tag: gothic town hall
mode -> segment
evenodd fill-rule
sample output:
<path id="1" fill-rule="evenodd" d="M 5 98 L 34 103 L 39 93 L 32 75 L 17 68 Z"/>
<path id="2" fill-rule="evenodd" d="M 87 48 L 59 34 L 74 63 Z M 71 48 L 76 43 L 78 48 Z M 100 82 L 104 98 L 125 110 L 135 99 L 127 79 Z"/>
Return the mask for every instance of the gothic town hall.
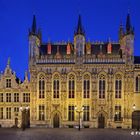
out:
<path id="1" fill-rule="evenodd" d="M 82 23 L 81 17 L 79 14 L 77 26 L 74 32 L 73 41 L 61 42 L 53 42 L 49 41 L 45 43 L 42 40 L 42 36 L 41 32 L 36 25 L 36 18 L 34 15 L 32 26 L 29 31 L 29 57 L 29 72 L 30 78 L 28 78 L 28 74 L 26 71 L 24 81 L 20 80 L 10 66 L 10 60 L 8 60 L 5 70 L 0 74 L 0 127 L 10 127 L 15 126 L 20 127 L 23 125 L 33 127 L 60 128 L 74 128 L 80 125 L 81 128 L 136 128 L 139 123 L 137 123 L 137 116 L 140 116 L 140 56 L 134 56 L 134 40 L 135 34 L 130 19 L 130 14 L 128 14 L 126 20 L 125 28 L 121 23 L 118 34 L 119 38 L 117 42 L 109 40 L 105 42 L 93 42 L 87 41 L 84 29 Z"/>

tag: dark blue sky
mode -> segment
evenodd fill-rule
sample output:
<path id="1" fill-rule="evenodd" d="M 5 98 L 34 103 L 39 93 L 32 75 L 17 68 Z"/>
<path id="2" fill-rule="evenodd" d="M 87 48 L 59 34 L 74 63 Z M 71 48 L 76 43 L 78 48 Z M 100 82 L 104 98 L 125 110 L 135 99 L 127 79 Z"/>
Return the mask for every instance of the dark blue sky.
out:
<path id="1" fill-rule="evenodd" d="M 37 26 L 41 27 L 43 35 L 43 41 L 46 42 L 48 41 L 48 37 L 51 41 L 60 41 L 64 40 L 67 41 L 68 39 L 73 40 L 73 33 L 76 26 L 77 25 L 78 15 L 80 13 L 82 17 L 82 21 L 86 34 L 86 38 L 92 41 L 100 40 L 101 41 L 106 41 L 110 36 L 111 40 L 118 41 L 118 31 L 121 19 L 125 27 L 127 13 L 130 8 L 131 19 L 131 23 L 135 28 L 135 55 L 140 55 L 140 0 L 0 0 L 0 71 L 4 71 L 7 61 L 8 57 L 12 58 L 11 59 L 11 67 L 22 80 L 24 76 L 24 71 L 28 69 L 28 30 L 32 23 L 33 14 L 37 15 L 36 16 L 37 22 Z"/>

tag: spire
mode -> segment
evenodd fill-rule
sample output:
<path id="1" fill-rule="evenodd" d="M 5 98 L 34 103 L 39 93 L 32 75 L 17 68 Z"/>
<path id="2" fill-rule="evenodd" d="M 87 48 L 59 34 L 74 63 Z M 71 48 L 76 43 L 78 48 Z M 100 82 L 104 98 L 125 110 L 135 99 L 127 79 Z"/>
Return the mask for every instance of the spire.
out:
<path id="1" fill-rule="evenodd" d="M 25 73 L 25 80 L 28 81 L 28 74 L 26 70 Z"/>
<path id="2" fill-rule="evenodd" d="M 124 29 L 122 23 L 122 21 L 119 28 L 119 40 L 123 38 L 122 37 L 124 36 Z"/>
<path id="3" fill-rule="evenodd" d="M 84 35 L 85 33 L 84 32 L 84 28 L 83 30 L 81 19 L 81 15 L 79 15 L 78 19 L 78 23 L 77 28 L 75 32 L 75 35 L 79 34 Z"/>
<path id="4" fill-rule="evenodd" d="M 10 65 L 10 56 L 7 61 L 7 66 L 9 69 Z"/>
<path id="5" fill-rule="evenodd" d="M 32 29 L 32 33 L 34 33 L 35 35 L 36 31 L 36 18 L 34 14 L 33 18 Z"/>
<path id="6" fill-rule="evenodd" d="M 42 39 L 42 32 L 40 28 L 38 30 L 38 36 L 41 41 Z"/>
<path id="7" fill-rule="evenodd" d="M 126 34 L 128 34 L 133 33 L 131 34 L 135 33 L 133 31 L 133 29 L 131 25 L 130 15 L 129 12 L 128 12 L 126 20 Z"/>

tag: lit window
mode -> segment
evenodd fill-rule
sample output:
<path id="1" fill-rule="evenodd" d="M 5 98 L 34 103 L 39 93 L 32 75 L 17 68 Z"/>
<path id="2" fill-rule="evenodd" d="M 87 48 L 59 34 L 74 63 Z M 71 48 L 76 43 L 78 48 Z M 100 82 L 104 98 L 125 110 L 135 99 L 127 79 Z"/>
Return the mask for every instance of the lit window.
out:
<path id="1" fill-rule="evenodd" d="M 121 76 L 119 75 L 116 76 L 115 85 L 115 98 L 121 98 L 122 88 L 122 83 Z"/>
<path id="2" fill-rule="evenodd" d="M 14 102 L 19 102 L 19 93 L 14 93 Z"/>
<path id="3" fill-rule="evenodd" d="M 45 98 L 45 81 L 43 76 L 41 75 L 39 79 L 39 98 Z"/>
<path id="4" fill-rule="evenodd" d="M 11 102 L 11 93 L 6 93 L 6 102 Z"/>
<path id="5" fill-rule="evenodd" d="M 89 106 L 84 106 L 83 115 L 83 121 L 89 121 Z"/>
<path id="6" fill-rule="evenodd" d="M 0 107 L 0 119 L 3 119 L 3 107 Z"/>
<path id="7" fill-rule="evenodd" d="M 14 107 L 14 112 L 17 112 L 15 113 L 19 112 L 19 107 Z"/>
<path id="8" fill-rule="evenodd" d="M 6 88 L 11 88 L 11 79 L 6 79 Z"/>
<path id="9" fill-rule="evenodd" d="M 121 121 L 122 120 L 121 115 L 121 107 L 122 106 L 119 105 L 115 106 L 115 116 L 114 120 L 117 121 Z"/>
<path id="10" fill-rule="evenodd" d="M 71 75 L 69 77 L 69 86 L 68 84 L 69 88 L 68 86 L 69 92 L 69 98 L 74 98 L 75 96 L 75 84 L 74 77 L 75 76 Z"/>
<path id="11" fill-rule="evenodd" d="M 45 116 L 45 109 L 44 105 L 39 105 L 39 120 L 44 120 L 45 119 L 44 114 Z"/>
<path id="12" fill-rule="evenodd" d="M 3 93 L 0 93 L 0 102 L 3 102 Z"/>
<path id="13" fill-rule="evenodd" d="M 135 91 L 136 89 L 136 92 L 140 92 L 140 76 L 137 76 L 136 79 L 136 84 L 134 85 L 136 85 L 135 89 L 136 87 Z"/>
<path id="14" fill-rule="evenodd" d="M 84 95 L 82 96 L 85 98 L 90 98 L 90 79 L 89 75 L 85 75 L 84 77 L 83 88 Z"/>
<path id="15" fill-rule="evenodd" d="M 59 76 L 57 75 L 54 76 L 53 87 L 53 93 L 54 91 L 53 97 L 55 98 L 59 98 L 59 85 L 60 87 L 59 80 Z"/>
<path id="16" fill-rule="evenodd" d="M 105 76 L 103 75 L 101 75 L 99 81 L 99 98 L 105 98 Z"/>
<path id="17" fill-rule="evenodd" d="M 11 119 L 11 109 L 12 108 L 8 107 L 6 109 L 6 119 Z"/>
<path id="18" fill-rule="evenodd" d="M 23 102 L 30 102 L 30 93 L 23 93 Z"/>
<path id="19" fill-rule="evenodd" d="M 68 119 L 70 121 L 74 121 L 74 106 L 69 106 L 69 110 Z"/>

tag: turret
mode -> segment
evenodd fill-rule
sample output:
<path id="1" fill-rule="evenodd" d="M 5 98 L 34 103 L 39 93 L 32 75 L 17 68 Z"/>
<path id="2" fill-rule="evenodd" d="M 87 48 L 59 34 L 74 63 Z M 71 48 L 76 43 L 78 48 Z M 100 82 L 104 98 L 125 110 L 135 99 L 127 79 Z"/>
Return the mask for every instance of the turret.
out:
<path id="1" fill-rule="evenodd" d="M 37 31 L 36 18 L 34 14 L 33 19 L 33 20 L 31 28 L 29 31 L 29 56 L 30 60 L 33 60 L 39 57 L 39 49 L 41 42 L 41 30 L 40 29 L 38 30 Z"/>
<path id="2" fill-rule="evenodd" d="M 134 31 L 132 27 L 130 18 L 130 14 L 128 12 L 126 20 L 126 32 L 124 37 L 125 43 L 125 54 L 126 62 L 128 65 L 133 63 L 134 57 Z"/>
<path id="3" fill-rule="evenodd" d="M 84 30 L 82 26 L 81 16 L 79 15 L 77 27 L 74 33 L 74 43 L 75 53 L 77 56 L 81 56 L 84 55 L 85 51 L 84 46 L 85 48 L 85 34 Z"/>
<path id="4" fill-rule="evenodd" d="M 119 29 L 119 40 L 121 40 L 123 38 L 124 34 L 124 29 L 122 24 L 121 22 Z"/>

